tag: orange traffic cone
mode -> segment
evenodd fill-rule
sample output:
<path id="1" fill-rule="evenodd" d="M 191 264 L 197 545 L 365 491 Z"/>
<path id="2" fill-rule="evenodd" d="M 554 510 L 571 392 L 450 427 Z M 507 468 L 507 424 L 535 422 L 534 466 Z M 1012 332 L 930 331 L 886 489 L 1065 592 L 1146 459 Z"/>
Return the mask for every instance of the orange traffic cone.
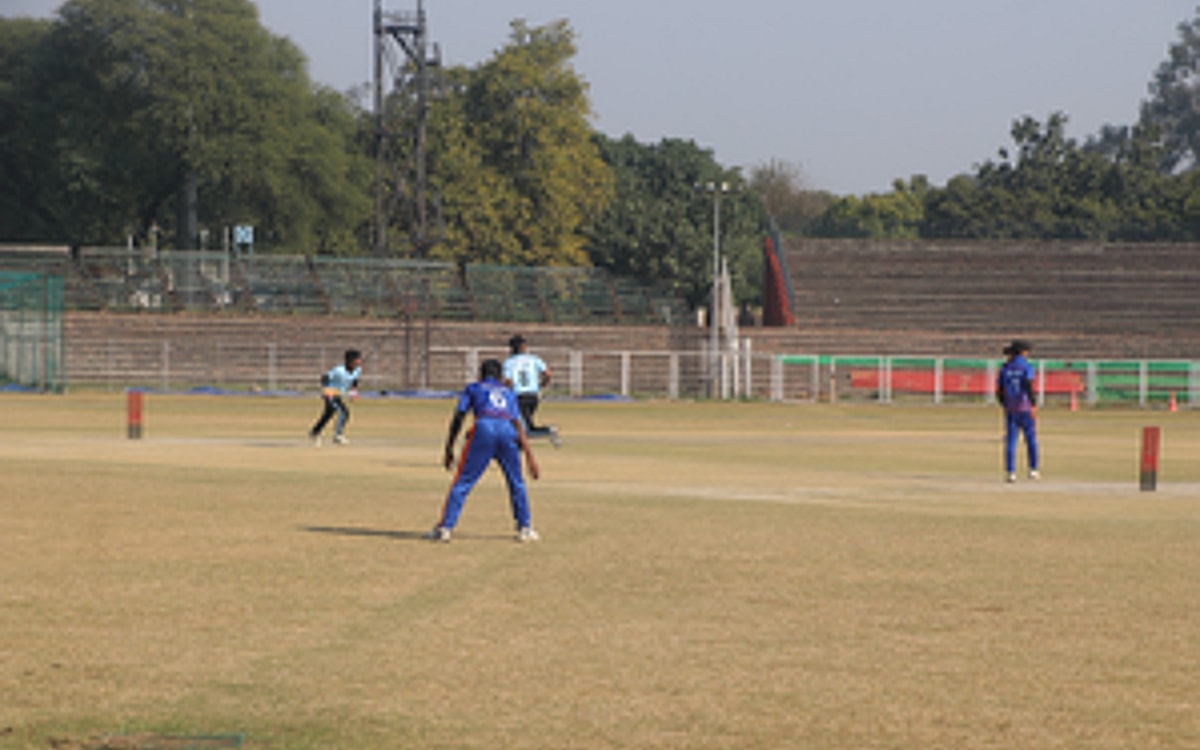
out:
<path id="1" fill-rule="evenodd" d="M 1177 412 L 1177 403 L 1175 391 L 1169 392 L 1168 409 L 1169 412 Z"/>

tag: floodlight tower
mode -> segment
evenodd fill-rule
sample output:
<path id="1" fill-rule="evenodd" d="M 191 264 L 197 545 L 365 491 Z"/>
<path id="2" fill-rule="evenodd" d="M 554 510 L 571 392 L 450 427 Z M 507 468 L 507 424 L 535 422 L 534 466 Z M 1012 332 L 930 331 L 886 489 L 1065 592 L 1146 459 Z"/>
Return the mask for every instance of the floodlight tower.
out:
<path id="1" fill-rule="evenodd" d="M 417 256 L 423 257 L 432 243 L 429 222 L 426 149 L 426 122 L 431 91 L 431 71 L 440 67 L 440 52 L 435 44 L 432 57 L 429 52 L 426 17 L 422 0 L 417 0 L 417 11 L 388 12 L 383 7 L 382 0 L 375 0 L 373 21 L 374 31 L 374 103 L 376 172 L 374 253 L 379 257 L 393 254 L 388 238 L 388 226 L 400 210 L 407 220 L 411 243 Z M 385 97 L 385 72 L 389 74 L 390 93 L 404 95 L 392 97 L 391 103 Z M 393 43 L 404 55 L 400 60 L 389 43 Z M 407 148 L 400 148 L 406 140 Z"/>

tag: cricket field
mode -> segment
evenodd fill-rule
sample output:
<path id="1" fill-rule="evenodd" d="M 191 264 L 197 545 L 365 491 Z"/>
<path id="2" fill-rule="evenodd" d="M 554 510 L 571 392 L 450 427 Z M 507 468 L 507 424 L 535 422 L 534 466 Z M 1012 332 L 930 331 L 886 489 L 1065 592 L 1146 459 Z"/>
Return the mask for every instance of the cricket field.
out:
<path id="1" fill-rule="evenodd" d="M 538 415 L 562 428 L 563 448 L 536 443 L 543 478 L 529 484 L 539 544 L 516 544 L 502 477 L 492 468 L 472 494 L 452 544 L 426 542 L 451 478 L 439 463 L 452 401 L 363 398 L 354 404 L 347 446 L 312 447 L 304 434 L 320 410 L 317 398 L 146 395 L 144 438 L 128 440 L 123 393 L 80 393 L 63 396 L 0 394 L 0 749 L 75 750 L 240 746 L 251 750 L 546 749 L 1105 749 L 1200 748 L 1200 411 L 1048 410 L 1042 413 L 1043 479 L 1003 483 L 999 410 L 978 406 L 550 401 Z M 1139 438 L 1148 425 L 1161 426 L 1164 442 L 1157 492 L 1138 490 Z"/>

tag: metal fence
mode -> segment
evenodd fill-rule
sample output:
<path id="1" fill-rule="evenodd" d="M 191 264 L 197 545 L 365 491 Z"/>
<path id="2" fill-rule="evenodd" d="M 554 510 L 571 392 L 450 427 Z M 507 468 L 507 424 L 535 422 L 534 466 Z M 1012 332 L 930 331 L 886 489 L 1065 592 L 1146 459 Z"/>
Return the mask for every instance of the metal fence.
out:
<path id="1" fill-rule="evenodd" d="M 63 387 L 65 376 L 63 369 L 63 281 L 60 276 L 37 271 L 25 272 L 0 271 L 0 386 L 13 384 L 45 391 L 58 391 Z"/>
<path id="2" fill-rule="evenodd" d="M 81 248 L 67 266 L 71 279 L 68 305 L 71 309 L 116 312 L 173 312 L 188 311 L 393 317 L 405 315 L 442 320 L 498 320 L 518 322 L 667 324 L 687 318 L 684 301 L 651 283 L 612 276 L 601 269 L 544 267 L 534 268 L 403 260 L 287 255 L 245 255 L 198 251 L 150 252 L 120 248 Z"/>
<path id="3" fill-rule="evenodd" d="M 778 377 L 781 383 L 809 379 L 809 400 L 948 403 L 995 403 L 995 381 L 1002 360 L 958 358 L 796 355 L 777 358 L 784 373 Z M 1194 407 L 1200 404 L 1200 362 L 1184 360 L 1030 360 L 1037 372 L 1035 387 L 1039 403 L 1072 406 L 1134 405 L 1142 408 L 1161 406 L 1169 408 Z"/>
<path id="4" fill-rule="evenodd" d="M 963 403 L 994 404 L 994 385 L 1001 359 L 756 354 L 746 338 L 733 354 L 719 353 L 720 390 L 713 390 L 709 352 L 539 348 L 554 377 L 549 394 L 570 397 L 611 396 L 676 399 L 705 398 L 715 393 L 730 398 L 794 402 Z M 233 390 L 282 391 L 315 391 L 319 375 L 340 360 L 342 349 L 324 344 L 251 342 L 239 338 L 198 340 L 183 337 L 158 341 L 110 339 L 90 342 L 90 356 L 71 366 L 72 385 L 120 389 L 131 387 L 172 390 L 212 387 Z M 1070 407 L 1121 405 L 1144 407 L 1195 408 L 1200 402 L 1200 361 L 1078 361 L 1032 360 L 1038 376 L 1035 386 L 1040 404 Z M 409 350 L 399 347 L 373 352 L 365 367 L 363 390 L 391 393 L 402 391 L 454 391 L 477 376 L 479 362 L 487 358 L 503 359 L 508 351 L 502 348 L 417 346 Z"/>

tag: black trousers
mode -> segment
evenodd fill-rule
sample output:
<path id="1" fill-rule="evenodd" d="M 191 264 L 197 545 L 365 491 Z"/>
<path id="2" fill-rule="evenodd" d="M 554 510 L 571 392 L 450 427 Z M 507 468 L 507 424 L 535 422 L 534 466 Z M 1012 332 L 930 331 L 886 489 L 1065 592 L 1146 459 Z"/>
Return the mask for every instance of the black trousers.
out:
<path id="1" fill-rule="evenodd" d="M 526 430 L 530 433 L 544 431 L 546 428 L 535 425 L 534 419 L 534 415 L 539 405 L 539 395 L 532 393 L 518 395 L 517 398 L 519 411 L 525 424 Z"/>
<path id="2" fill-rule="evenodd" d="M 335 413 L 339 415 L 338 433 L 349 418 L 349 410 L 340 395 L 331 397 L 323 397 L 324 405 L 324 409 L 321 415 L 309 433 L 314 437 L 320 434 Z"/>

